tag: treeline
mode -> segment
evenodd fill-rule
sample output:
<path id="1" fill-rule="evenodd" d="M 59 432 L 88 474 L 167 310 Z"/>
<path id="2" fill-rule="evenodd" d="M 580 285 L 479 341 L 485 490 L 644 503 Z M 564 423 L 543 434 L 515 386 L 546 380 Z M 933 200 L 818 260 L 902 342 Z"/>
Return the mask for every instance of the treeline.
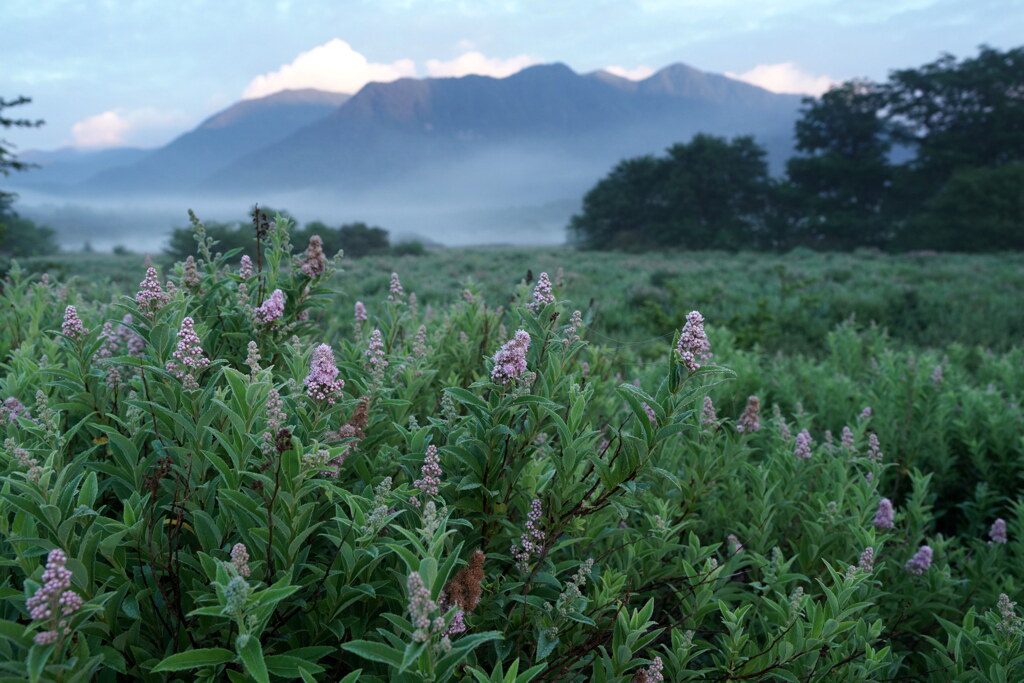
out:
<path id="1" fill-rule="evenodd" d="M 361 222 L 347 223 L 337 227 L 332 227 L 320 221 L 313 221 L 291 229 L 290 236 L 294 253 L 304 251 L 312 235 L 319 235 L 323 243 L 323 251 L 330 257 L 342 250 L 346 257 L 357 258 L 365 256 L 387 254 L 401 255 L 410 254 L 415 255 L 425 252 L 423 244 L 415 241 L 392 244 L 387 230 Z M 234 222 L 208 222 L 204 224 L 206 235 L 217 241 L 216 250 L 223 253 L 236 249 L 254 258 L 257 249 L 256 234 L 253 222 Z M 174 228 L 164 250 L 169 259 L 182 260 L 198 252 L 193 226 Z M 261 220 L 272 221 L 276 213 L 298 224 L 287 211 L 259 208 Z"/>
<path id="2" fill-rule="evenodd" d="M 646 156 L 622 161 L 584 197 L 583 211 L 571 219 L 569 240 L 583 248 L 787 249 L 799 246 L 836 250 L 866 247 L 901 250 L 989 251 L 1024 248 L 1024 47 L 1003 52 L 983 46 L 977 56 L 959 61 L 950 54 L 919 68 L 893 71 L 884 83 L 856 79 L 832 88 L 819 99 L 805 98 L 795 130 L 797 156 L 788 160 L 783 178 L 769 175 L 765 151 L 748 136 L 727 140 L 703 134 L 669 148 L 664 156 Z"/>

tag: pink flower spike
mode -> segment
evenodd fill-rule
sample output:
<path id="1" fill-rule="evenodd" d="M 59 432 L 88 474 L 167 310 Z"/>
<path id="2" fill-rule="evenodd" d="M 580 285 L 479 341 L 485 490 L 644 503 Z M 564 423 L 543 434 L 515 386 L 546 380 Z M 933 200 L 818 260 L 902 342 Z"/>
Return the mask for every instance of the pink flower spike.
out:
<path id="1" fill-rule="evenodd" d="M 310 372 L 304 381 L 307 391 L 307 395 L 314 400 L 326 400 L 329 405 L 333 405 L 345 385 L 344 381 L 338 377 L 339 372 L 335 364 L 333 351 L 329 345 L 322 344 L 314 349 L 310 364 Z"/>
<path id="2" fill-rule="evenodd" d="M 257 322 L 268 324 L 278 320 L 283 316 L 285 305 L 285 296 L 281 289 L 275 289 L 268 299 L 265 301 L 254 311 L 254 315 Z"/>
<path id="3" fill-rule="evenodd" d="M 506 385 L 520 377 L 527 369 L 526 355 L 530 341 L 529 333 L 521 329 L 514 334 L 513 339 L 507 342 L 496 352 L 493 359 L 494 365 L 492 372 L 492 381 L 501 384 Z"/>
<path id="4" fill-rule="evenodd" d="M 62 333 L 73 340 L 78 341 L 88 334 L 88 329 L 84 328 L 83 324 L 78 315 L 75 306 L 70 305 L 66 307 L 62 325 Z"/>
<path id="5" fill-rule="evenodd" d="M 686 317 L 687 321 L 678 340 L 676 350 L 683 364 L 692 372 L 697 370 L 706 362 L 712 358 L 711 347 L 704 328 L 704 319 L 698 311 L 692 311 Z"/>
<path id="6" fill-rule="evenodd" d="M 210 364 L 210 360 L 206 357 L 199 338 L 194 330 L 194 320 L 190 317 L 185 317 L 182 321 L 178 335 L 178 340 L 177 348 L 173 354 L 173 359 L 167 362 L 166 369 L 181 380 L 186 390 L 194 390 L 200 388 L 196 379 L 197 374 Z"/>

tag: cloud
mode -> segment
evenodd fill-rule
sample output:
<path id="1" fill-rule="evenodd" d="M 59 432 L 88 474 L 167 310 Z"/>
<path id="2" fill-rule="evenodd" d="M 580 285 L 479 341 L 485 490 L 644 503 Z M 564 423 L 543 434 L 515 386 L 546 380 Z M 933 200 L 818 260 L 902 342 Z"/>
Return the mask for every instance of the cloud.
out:
<path id="1" fill-rule="evenodd" d="M 163 130 L 178 129 L 191 122 L 188 116 L 179 111 L 164 111 L 151 107 L 129 110 L 118 108 L 106 111 L 89 117 L 72 125 L 71 129 L 74 146 L 85 148 L 99 148 L 119 146 L 131 143 L 133 138 L 145 138 L 149 134 Z"/>
<path id="2" fill-rule="evenodd" d="M 324 44 L 298 55 L 291 63 L 283 65 L 277 70 L 256 77 L 248 84 L 243 93 L 243 98 L 258 98 L 284 90 L 309 88 L 353 94 L 369 82 L 388 82 L 404 77 L 416 77 L 416 67 L 412 60 L 404 59 L 388 64 L 370 62 L 343 40 L 336 38 Z"/>
<path id="3" fill-rule="evenodd" d="M 543 60 L 525 54 L 507 59 L 490 58 L 477 51 L 464 53 L 452 60 L 444 61 L 433 59 L 426 61 L 427 74 L 432 77 L 458 77 L 471 74 L 503 78 L 518 72 L 529 66 L 539 63 Z"/>
<path id="4" fill-rule="evenodd" d="M 609 66 L 604 68 L 604 71 L 629 80 L 639 81 L 647 78 L 655 73 L 655 69 L 646 65 L 641 65 L 631 69 L 619 66 Z"/>
<path id="5" fill-rule="evenodd" d="M 829 89 L 836 82 L 828 76 L 811 74 L 800 70 L 793 61 L 774 64 L 761 64 L 741 74 L 726 72 L 726 76 L 759 86 L 770 91 L 778 93 L 803 94 L 819 96 Z"/>

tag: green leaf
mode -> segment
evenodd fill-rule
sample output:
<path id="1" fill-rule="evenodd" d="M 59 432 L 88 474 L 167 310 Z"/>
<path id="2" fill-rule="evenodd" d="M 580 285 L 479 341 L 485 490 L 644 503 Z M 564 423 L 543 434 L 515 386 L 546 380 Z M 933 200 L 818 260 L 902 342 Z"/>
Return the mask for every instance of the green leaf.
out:
<path id="1" fill-rule="evenodd" d="M 225 648 L 204 648 L 178 653 L 170 656 L 161 661 L 152 669 L 153 673 L 167 671 L 177 671 L 206 666 L 215 666 L 235 660 L 235 654 Z"/>
<path id="2" fill-rule="evenodd" d="M 375 661 L 387 664 L 397 668 L 400 667 L 403 659 L 403 653 L 399 650 L 379 642 L 360 640 L 355 640 L 341 645 L 342 648 L 368 660 Z"/>
<path id="3" fill-rule="evenodd" d="M 236 640 L 236 645 L 238 653 L 247 672 L 251 677 L 260 683 L 269 683 L 269 676 L 260 642 L 258 638 L 253 636 L 239 636 Z"/>

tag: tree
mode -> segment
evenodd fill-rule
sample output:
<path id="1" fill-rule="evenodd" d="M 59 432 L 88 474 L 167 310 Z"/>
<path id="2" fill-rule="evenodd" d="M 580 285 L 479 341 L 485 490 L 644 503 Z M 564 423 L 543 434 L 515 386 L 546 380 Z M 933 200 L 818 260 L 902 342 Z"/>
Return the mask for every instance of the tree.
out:
<path id="1" fill-rule="evenodd" d="M 890 229 L 884 209 L 892 177 L 892 168 L 888 159 L 891 145 L 887 136 L 885 119 L 881 116 L 884 103 L 880 87 L 868 81 L 852 80 L 831 89 L 819 99 L 805 98 L 795 129 L 797 150 L 803 154 L 787 161 L 787 175 L 802 204 L 804 214 L 798 229 L 809 244 L 833 248 L 849 248 L 862 245 L 881 246 L 888 242 Z"/>
<path id="2" fill-rule="evenodd" d="M 23 127 L 37 127 L 43 125 L 43 121 L 20 118 L 9 118 L 4 115 L 2 110 L 31 103 L 31 99 L 23 96 L 19 96 L 13 100 L 6 100 L 0 96 L 0 128 Z M 22 171 L 32 167 L 32 165 L 19 161 L 14 152 L 14 145 L 5 139 L 0 138 L 0 175 L 7 176 L 13 171 Z M 8 212 L 15 195 L 4 191 L 0 190 L 0 215 Z"/>
<path id="3" fill-rule="evenodd" d="M 927 200 L 921 213 L 912 220 L 899 245 L 906 248 L 969 251 L 1024 250 L 1024 162 L 991 168 L 967 168 L 956 171 L 940 192 Z"/>
<path id="4" fill-rule="evenodd" d="M 637 249 L 668 248 L 699 249 L 722 248 L 733 249 L 752 244 L 764 230 L 764 220 L 771 190 L 764 150 L 750 137 L 736 137 L 732 141 L 700 133 L 688 143 L 672 145 L 664 157 L 645 156 L 621 162 L 584 197 L 583 212 L 572 218 L 569 228 L 572 241 L 583 248 L 614 248 Z"/>

